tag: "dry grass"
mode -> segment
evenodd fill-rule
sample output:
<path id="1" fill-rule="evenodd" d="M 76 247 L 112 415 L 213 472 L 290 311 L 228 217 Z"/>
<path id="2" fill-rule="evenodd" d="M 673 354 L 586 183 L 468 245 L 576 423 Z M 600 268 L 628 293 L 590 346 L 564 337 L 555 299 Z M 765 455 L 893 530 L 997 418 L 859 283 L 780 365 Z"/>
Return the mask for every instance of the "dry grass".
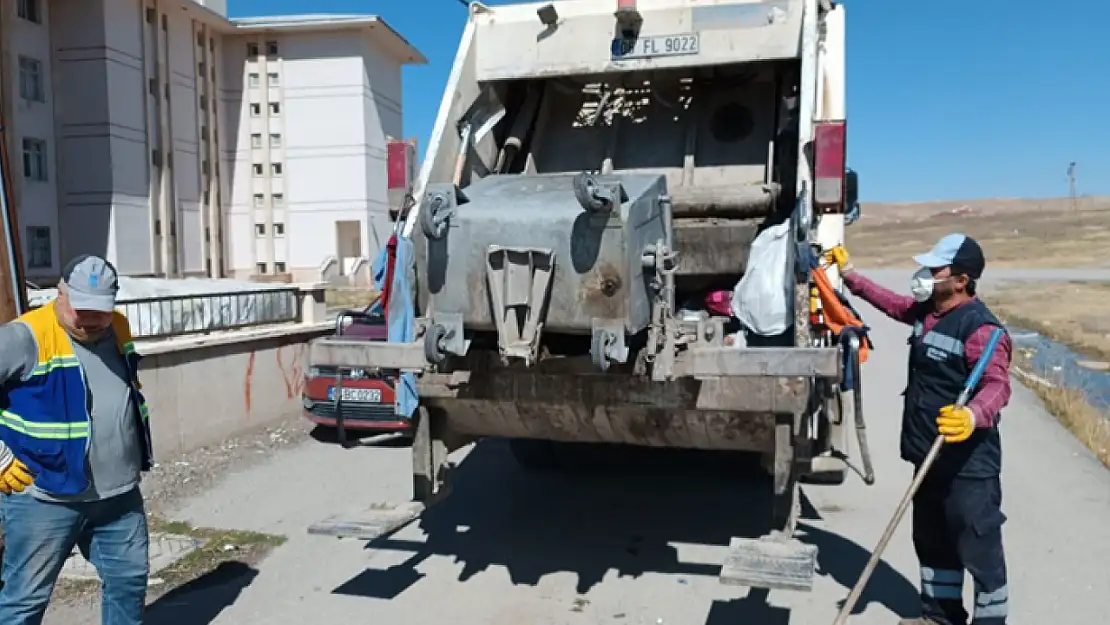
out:
<path id="1" fill-rule="evenodd" d="M 1095 283 L 1056 283 L 1038 284 L 1030 283 L 999 289 L 985 297 L 992 309 L 1006 322 L 1039 333 L 1052 340 L 1067 346 L 1077 353 L 1090 358 L 1110 361 L 1110 321 L 1104 315 L 1110 305 L 1110 285 Z M 1030 355 L 1019 351 L 1015 356 L 1015 364 L 1019 371 L 1028 372 L 1021 378 L 1041 399 L 1048 410 L 1110 469 L 1110 415 L 1089 403 L 1082 390 L 1056 384 L 1051 373 L 1034 370 Z"/>
<path id="2" fill-rule="evenodd" d="M 329 288 L 325 293 L 325 303 L 329 309 L 343 308 L 360 309 L 365 307 L 378 298 L 379 293 L 375 289 L 346 287 Z"/>
<path id="3" fill-rule="evenodd" d="M 1107 415 L 1091 406 L 1079 390 L 1060 387 L 1046 388 L 1038 392 L 1050 412 L 1054 415 L 1082 442 L 1097 456 L 1104 465 L 1110 468 L 1110 420 Z"/>
<path id="4" fill-rule="evenodd" d="M 1047 200 L 1039 201 L 998 200 L 967 203 L 925 203 L 914 205 L 872 205 L 863 207 L 863 218 L 847 230 L 847 245 L 857 267 L 913 267 L 911 257 L 928 249 L 942 236 L 954 231 L 963 232 L 979 240 L 992 267 L 1056 268 L 1110 265 L 1106 250 L 1110 249 L 1110 200 L 1088 197 L 1075 211 L 1070 204 Z"/>
<path id="5" fill-rule="evenodd" d="M 1110 361 L 1110 283 L 1028 283 L 995 289 L 985 295 L 985 300 L 998 315 L 1013 324 L 1042 334 L 1073 349 L 1077 353 L 1089 358 Z"/>
<path id="6" fill-rule="evenodd" d="M 1027 379 L 1027 385 L 1043 402 L 1047 411 L 1059 421 L 1102 462 L 1105 467 L 1110 468 L 1110 416 L 1090 404 L 1081 390 L 1053 384 L 1043 378 Z M 1030 366 L 1026 357 L 1017 357 L 1014 364 L 1027 368 Z"/>

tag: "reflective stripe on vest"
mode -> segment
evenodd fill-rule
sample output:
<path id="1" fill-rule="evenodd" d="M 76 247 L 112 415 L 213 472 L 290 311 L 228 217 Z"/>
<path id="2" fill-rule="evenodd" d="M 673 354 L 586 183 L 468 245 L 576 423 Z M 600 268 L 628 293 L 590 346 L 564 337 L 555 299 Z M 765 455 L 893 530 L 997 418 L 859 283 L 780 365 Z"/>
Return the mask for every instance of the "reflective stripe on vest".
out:
<path id="1" fill-rule="evenodd" d="M 73 353 L 68 337 L 57 323 L 52 303 L 24 315 L 19 319 L 31 329 L 39 348 L 38 362 L 23 381 L 27 385 L 34 385 L 37 379 L 41 380 L 62 374 L 64 370 L 81 367 L 78 357 Z M 0 426 L 32 438 L 48 440 L 68 440 L 88 438 L 90 434 L 90 426 L 86 407 L 82 421 L 42 421 L 29 419 L 15 410 L 0 410 Z M 126 363 L 126 367 L 131 377 L 130 384 L 138 394 L 136 403 L 141 419 L 144 423 L 149 421 L 149 408 L 140 391 L 141 385 L 134 374 L 137 363 L 137 353 L 126 320 L 117 315 L 112 324 L 116 336 L 117 346 Z"/>
<path id="2" fill-rule="evenodd" d="M 65 440 L 88 438 L 90 431 L 88 422 L 59 423 L 55 422 L 35 422 L 26 420 L 11 411 L 0 410 L 0 425 L 30 437 L 40 439 Z"/>

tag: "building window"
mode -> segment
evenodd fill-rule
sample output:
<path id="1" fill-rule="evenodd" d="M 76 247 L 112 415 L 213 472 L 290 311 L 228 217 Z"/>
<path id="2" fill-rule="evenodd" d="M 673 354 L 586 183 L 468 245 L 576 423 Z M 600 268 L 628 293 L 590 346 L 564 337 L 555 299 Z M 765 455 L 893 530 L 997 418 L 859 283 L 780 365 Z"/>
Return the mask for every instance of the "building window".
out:
<path id="1" fill-rule="evenodd" d="M 40 102 L 45 102 L 44 81 L 41 61 L 31 58 L 23 56 L 19 56 L 19 84 L 20 96 L 25 99 Z"/>
<path id="2" fill-rule="evenodd" d="M 206 74 L 206 64 L 203 62 L 199 62 L 197 68 L 198 66 L 198 74 L 202 79 Z"/>
<path id="3" fill-rule="evenodd" d="M 262 163 L 253 163 L 253 172 L 255 177 L 262 177 L 264 169 Z"/>
<path id="4" fill-rule="evenodd" d="M 32 269 L 47 269 L 51 267 L 51 231 L 49 227 L 37 226 L 27 226 L 28 255 L 27 266 Z"/>
<path id="5" fill-rule="evenodd" d="M 270 114 L 275 115 L 280 115 L 280 103 L 275 102 L 271 102 L 269 105 Z"/>
<path id="6" fill-rule="evenodd" d="M 256 270 L 258 274 L 267 274 L 267 266 L 265 262 L 256 263 Z"/>
<path id="7" fill-rule="evenodd" d="M 280 85 L 280 81 L 279 74 L 275 72 L 268 72 L 268 83 L 271 87 Z"/>
<path id="8" fill-rule="evenodd" d="M 271 163 L 271 172 L 273 176 L 281 176 L 283 169 L 281 163 Z"/>
<path id="9" fill-rule="evenodd" d="M 272 204 L 275 208 L 284 206 L 284 198 L 283 194 L 278 193 L 272 195 Z"/>
<path id="10" fill-rule="evenodd" d="M 256 235 L 259 236 L 264 236 L 265 234 L 265 224 L 256 224 L 255 228 L 256 230 Z"/>
<path id="11" fill-rule="evenodd" d="M 259 117 L 261 114 L 261 105 L 258 103 L 251 103 L 250 106 L 251 117 Z"/>
<path id="12" fill-rule="evenodd" d="M 265 199 L 263 194 L 254 194 L 253 197 L 255 207 L 258 208 L 264 207 L 265 203 Z"/>
<path id="13" fill-rule="evenodd" d="M 281 147 L 282 143 L 282 138 L 281 134 L 276 133 L 272 133 L 269 135 L 270 147 L 276 148 Z"/>
<path id="14" fill-rule="evenodd" d="M 29 180 L 44 181 L 48 180 L 47 171 L 47 152 L 45 140 L 30 138 L 22 139 L 24 177 Z"/>
<path id="15" fill-rule="evenodd" d="M 208 108 L 207 99 L 204 95 L 201 95 L 199 99 L 199 107 L 201 111 L 207 111 Z"/>
<path id="16" fill-rule="evenodd" d="M 257 43 L 251 42 L 247 44 L 247 57 L 257 57 L 259 54 L 259 47 Z"/>
<path id="17" fill-rule="evenodd" d="M 41 0 L 17 0 L 17 16 L 25 20 L 37 24 L 42 24 L 41 4 Z"/>
<path id="18" fill-rule="evenodd" d="M 262 147 L 262 135 L 259 133 L 255 133 L 251 135 L 251 147 L 257 149 Z"/>
<path id="19" fill-rule="evenodd" d="M 285 262 L 277 261 L 275 264 L 275 273 L 284 273 L 286 270 L 286 266 Z"/>
<path id="20" fill-rule="evenodd" d="M 284 230 L 284 223 L 273 223 L 273 232 L 275 236 L 283 236 L 285 231 Z"/>
<path id="21" fill-rule="evenodd" d="M 201 31 L 196 33 L 197 41 L 197 46 L 203 49 L 205 41 L 204 35 Z"/>
<path id="22" fill-rule="evenodd" d="M 258 73 L 251 72 L 248 76 L 248 83 L 250 87 L 254 88 L 259 87 L 260 83 L 260 77 Z"/>
<path id="23" fill-rule="evenodd" d="M 278 45 L 276 41 L 266 41 L 267 56 L 276 56 L 278 53 Z"/>

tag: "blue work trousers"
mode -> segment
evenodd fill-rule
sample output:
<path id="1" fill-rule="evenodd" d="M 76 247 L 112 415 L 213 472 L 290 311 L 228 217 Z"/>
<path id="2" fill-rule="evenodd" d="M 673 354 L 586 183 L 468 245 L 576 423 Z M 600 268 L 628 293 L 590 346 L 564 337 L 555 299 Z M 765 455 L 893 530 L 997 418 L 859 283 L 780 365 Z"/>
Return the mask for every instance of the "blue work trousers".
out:
<path id="1" fill-rule="evenodd" d="M 142 493 L 136 488 L 128 493 L 100 501 L 76 503 L 44 502 L 24 493 L 0 497 L 0 520 L 3 524 L 5 550 L 0 578 L 4 582 L 0 594 L 0 622 L 4 625 L 41 625 L 55 584 L 64 563 L 75 545 L 96 569 L 102 582 L 101 625 L 140 625 L 143 621 L 149 570 L 149 535 Z"/>
<path id="2" fill-rule="evenodd" d="M 1001 485 L 999 478 L 957 478 L 925 479 L 913 500 L 913 542 L 921 569 L 921 595 L 923 616 L 940 625 L 965 625 L 971 616 L 971 625 L 1006 625 L 1009 602 L 1006 565 L 1002 537 L 1002 526 L 1007 519 L 1001 509 Z M 974 584 L 974 606 L 970 615 L 963 604 L 961 595 L 966 572 Z"/>

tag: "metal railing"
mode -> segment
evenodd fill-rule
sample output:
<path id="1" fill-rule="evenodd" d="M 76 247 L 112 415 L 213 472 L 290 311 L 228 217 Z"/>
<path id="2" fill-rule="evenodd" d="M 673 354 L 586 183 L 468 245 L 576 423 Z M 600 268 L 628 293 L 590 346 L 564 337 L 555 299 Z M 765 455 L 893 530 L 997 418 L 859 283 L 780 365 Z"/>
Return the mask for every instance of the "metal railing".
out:
<path id="1" fill-rule="evenodd" d="M 299 291 L 296 287 L 228 292 L 158 296 L 117 300 L 117 308 L 127 316 L 134 339 L 166 338 L 300 321 Z"/>

